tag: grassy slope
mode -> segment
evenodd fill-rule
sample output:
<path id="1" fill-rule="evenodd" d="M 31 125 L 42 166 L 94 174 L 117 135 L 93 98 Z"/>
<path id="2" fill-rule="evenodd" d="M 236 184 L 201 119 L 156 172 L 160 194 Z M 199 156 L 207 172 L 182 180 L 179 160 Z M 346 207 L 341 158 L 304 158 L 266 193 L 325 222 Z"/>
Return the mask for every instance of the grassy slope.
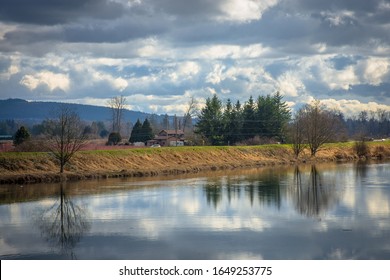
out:
<path id="1" fill-rule="evenodd" d="M 297 162 L 292 153 L 291 148 L 287 145 L 266 145 L 262 146 L 238 147 L 183 147 L 161 148 L 150 148 L 119 150 L 95 151 L 83 151 L 76 154 L 66 169 L 65 175 L 59 176 L 58 167 L 48 153 L 0 153 L 0 183 L 20 183 L 46 181 L 57 181 L 64 177 L 74 179 L 127 176 L 146 176 L 162 174 L 175 174 L 208 170 L 228 169 L 278 164 L 291 164 Z M 353 143 L 326 144 L 318 153 L 314 159 L 305 152 L 298 162 L 304 161 L 352 160 L 357 158 L 353 150 Z M 371 156 L 390 157 L 390 142 L 373 142 L 369 144 Z"/>

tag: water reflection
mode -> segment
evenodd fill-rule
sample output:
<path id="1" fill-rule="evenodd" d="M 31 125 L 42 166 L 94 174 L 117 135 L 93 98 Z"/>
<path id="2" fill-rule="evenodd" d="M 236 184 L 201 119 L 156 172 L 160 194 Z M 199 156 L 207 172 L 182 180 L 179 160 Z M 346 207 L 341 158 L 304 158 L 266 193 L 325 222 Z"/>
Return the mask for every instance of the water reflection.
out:
<path id="1" fill-rule="evenodd" d="M 263 170 L 259 170 L 259 172 L 250 176 L 237 176 L 235 177 L 225 176 L 217 178 L 209 178 L 204 186 L 204 191 L 208 205 L 214 206 L 214 208 L 218 208 L 218 205 L 223 202 L 223 197 L 226 196 L 229 204 L 236 200 L 240 199 L 242 194 L 248 200 L 251 206 L 253 206 L 256 199 L 261 204 L 274 206 L 279 209 L 281 205 L 281 180 L 284 176 L 274 174 L 273 172 L 269 173 L 268 172 L 264 173 Z"/>
<path id="2" fill-rule="evenodd" d="M 0 258 L 48 259 L 71 258 L 90 259 L 324 259 L 390 259 L 390 191 L 389 184 L 390 164 L 357 165 L 349 163 L 340 165 L 307 165 L 296 167 L 276 167 L 268 169 L 243 170 L 177 178 L 109 180 L 71 183 L 50 186 L 26 186 L 22 188 L 0 187 Z M 35 219 L 31 219 L 33 212 Z"/>
<path id="3" fill-rule="evenodd" d="M 66 190 L 65 183 L 61 183 L 59 186 L 59 197 L 50 207 L 42 208 L 37 211 L 36 219 L 37 225 L 44 239 L 54 247 L 60 250 L 60 254 L 67 255 L 75 260 L 76 256 L 73 250 L 76 245 L 84 234 L 91 228 L 87 218 L 87 212 L 84 207 L 76 204 L 72 201 L 70 196 L 67 195 Z"/>
<path id="4" fill-rule="evenodd" d="M 315 165 L 312 165 L 308 174 L 301 171 L 300 167 L 296 165 L 294 172 L 294 182 L 292 191 L 294 197 L 296 210 L 302 215 L 310 217 L 318 217 L 329 211 L 333 207 L 337 204 L 338 196 L 340 195 L 336 190 L 335 182 L 330 178 L 324 179 L 321 173 Z"/>
<path id="5" fill-rule="evenodd" d="M 366 162 L 364 161 L 358 161 L 356 164 L 356 177 L 359 181 L 367 177 L 368 170 L 368 166 Z"/>

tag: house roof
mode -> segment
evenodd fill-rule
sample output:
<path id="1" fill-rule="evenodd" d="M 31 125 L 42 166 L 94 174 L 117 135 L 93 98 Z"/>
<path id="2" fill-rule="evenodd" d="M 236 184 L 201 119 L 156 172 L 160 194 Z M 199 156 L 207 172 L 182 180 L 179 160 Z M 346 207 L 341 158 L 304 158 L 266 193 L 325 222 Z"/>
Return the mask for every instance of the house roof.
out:
<path id="1" fill-rule="evenodd" d="M 184 134 L 184 131 L 182 130 L 162 130 L 158 133 L 160 134 L 164 132 L 170 135 L 180 134 Z"/>

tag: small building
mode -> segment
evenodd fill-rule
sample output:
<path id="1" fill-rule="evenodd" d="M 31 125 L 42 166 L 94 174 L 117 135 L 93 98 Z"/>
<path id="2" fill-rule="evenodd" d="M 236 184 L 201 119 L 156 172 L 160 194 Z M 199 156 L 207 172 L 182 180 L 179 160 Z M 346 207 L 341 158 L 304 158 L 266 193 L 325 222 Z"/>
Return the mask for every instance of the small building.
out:
<path id="1" fill-rule="evenodd" d="M 166 146 L 183 146 L 184 144 L 185 139 L 183 130 L 162 130 L 153 138 L 155 139 L 150 140 L 147 142 L 147 146 L 157 145 L 157 144 L 163 147 Z"/>

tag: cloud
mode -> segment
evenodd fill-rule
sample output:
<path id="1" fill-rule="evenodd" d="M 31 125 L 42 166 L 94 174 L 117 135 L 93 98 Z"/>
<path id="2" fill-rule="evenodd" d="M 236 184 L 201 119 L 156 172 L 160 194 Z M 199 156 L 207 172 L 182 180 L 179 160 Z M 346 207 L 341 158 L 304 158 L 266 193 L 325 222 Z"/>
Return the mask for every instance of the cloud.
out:
<path id="1" fill-rule="evenodd" d="M 1 98 L 18 97 L 32 100 L 58 97 L 60 101 L 77 100 L 85 103 L 121 94 L 128 96 L 143 96 L 135 99 L 133 107 L 160 113 L 177 113 L 182 111 L 183 94 L 190 92 L 202 102 L 213 93 L 218 94 L 224 101 L 228 99 L 245 101 L 251 96 L 271 94 L 278 90 L 285 96 L 285 100 L 294 107 L 313 99 L 333 100 L 355 100 L 364 105 L 373 100 L 377 106 L 390 103 L 390 79 L 389 64 L 390 38 L 388 34 L 390 4 L 384 0 L 336 0 L 323 1 L 299 0 L 205 0 L 192 1 L 172 0 L 90 0 L 50 1 L 4 0 L 0 8 L 0 74 Z M 58 90 L 67 93 L 59 95 L 45 95 Z"/>
<path id="2" fill-rule="evenodd" d="M 6 64 L 2 67 L 0 66 L 0 69 L 3 68 L 4 68 L 4 72 L 0 72 L 0 80 L 10 80 L 12 76 L 20 72 L 21 71 L 20 66 L 20 57 L 16 55 L 10 55 L 12 56 L 6 58 L 0 56 L 0 65 L 2 64 Z"/>
<path id="3" fill-rule="evenodd" d="M 20 82 L 20 84 L 26 87 L 31 90 L 35 90 L 40 86 L 44 86 L 51 92 L 57 89 L 67 92 L 70 88 L 70 83 L 69 76 L 65 74 L 60 74 L 47 71 L 42 71 L 44 72 L 37 73 L 33 75 L 25 75 Z"/>
<path id="4" fill-rule="evenodd" d="M 375 111 L 379 109 L 390 111 L 390 105 L 379 104 L 375 102 L 372 102 L 364 103 L 357 100 L 335 99 L 324 99 L 320 101 L 324 105 L 329 109 L 333 110 L 337 110 L 344 113 L 347 117 L 351 117 L 356 116 L 362 111 Z"/>
<path id="5" fill-rule="evenodd" d="M 389 74 L 390 68 L 390 59 L 386 58 L 382 58 L 370 57 L 368 59 L 362 62 L 357 66 L 359 67 L 360 65 L 362 73 L 361 74 L 364 79 L 365 82 L 372 85 L 377 86 L 384 82 L 387 74 Z"/>
<path id="6" fill-rule="evenodd" d="M 222 2 L 220 8 L 223 13 L 223 15 L 217 17 L 218 20 L 227 21 L 231 21 L 246 22 L 254 20 L 258 20 L 261 19 L 263 13 L 268 9 L 274 6 L 278 3 L 278 0 L 228 0 Z"/>
<path id="7" fill-rule="evenodd" d="M 3 20 L 7 22 L 12 22 L 47 25 L 58 24 L 75 21 L 83 17 L 89 17 L 107 19 L 112 19 L 122 14 L 124 6 L 118 1 L 92 0 L 69 0 L 65 1 L 59 0 L 36 0 L 32 1 L 26 0 L 2 0 L 2 6 L 0 9 L 0 20 Z"/>
<path id="8" fill-rule="evenodd" d="M 195 18 L 205 20 L 218 21 L 244 22 L 261 19 L 263 13 L 270 8 L 274 6 L 278 3 L 278 0 L 202 0 L 186 2 L 179 0 L 162 0 L 158 1 L 146 0 L 140 3 L 149 6 L 151 10 L 158 11 L 162 11 L 165 13 L 180 19 L 189 18 L 192 20 Z"/>
<path id="9" fill-rule="evenodd" d="M 305 92 L 305 86 L 301 80 L 292 73 L 290 72 L 286 72 L 277 79 L 277 82 L 279 90 L 286 96 L 296 97 L 301 93 Z"/>
<path id="10" fill-rule="evenodd" d="M 335 27 L 347 24 L 351 24 L 353 25 L 355 21 L 355 13 L 351 11 L 345 10 L 343 11 L 332 12 L 324 11 L 320 13 L 324 18 L 325 21 L 328 21 L 331 27 Z"/>

